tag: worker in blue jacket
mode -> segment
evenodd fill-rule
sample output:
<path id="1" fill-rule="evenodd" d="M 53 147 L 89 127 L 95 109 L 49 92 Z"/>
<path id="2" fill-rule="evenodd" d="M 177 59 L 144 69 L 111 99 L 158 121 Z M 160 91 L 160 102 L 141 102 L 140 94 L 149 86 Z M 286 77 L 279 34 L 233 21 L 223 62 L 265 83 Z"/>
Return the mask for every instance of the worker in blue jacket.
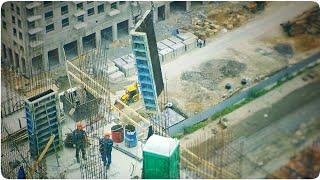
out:
<path id="1" fill-rule="evenodd" d="M 111 133 L 106 131 L 104 133 L 104 137 L 102 138 L 100 138 L 99 143 L 100 147 L 99 148 L 101 155 L 102 160 L 104 164 L 105 167 L 106 165 L 108 169 L 111 163 L 111 155 L 113 143 L 112 139 L 110 137 Z"/>
<path id="2" fill-rule="evenodd" d="M 81 150 L 82 153 L 82 157 L 85 161 L 86 159 L 86 154 L 85 147 L 87 140 L 87 135 L 85 131 L 84 130 L 84 125 L 80 122 L 79 121 L 76 125 L 77 129 L 73 131 L 73 136 L 72 141 L 73 139 L 73 143 L 76 149 L 76 158 L 78 163 L 80 163 L 79 154 Z"/>

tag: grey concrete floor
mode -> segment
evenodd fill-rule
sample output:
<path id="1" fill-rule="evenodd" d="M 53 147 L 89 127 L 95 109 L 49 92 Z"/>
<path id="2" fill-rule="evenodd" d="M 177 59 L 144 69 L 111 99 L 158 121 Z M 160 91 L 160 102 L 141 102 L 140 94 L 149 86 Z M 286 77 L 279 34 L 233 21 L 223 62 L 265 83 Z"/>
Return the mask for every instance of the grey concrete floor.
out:
<path id="1" fill-rule="evenodd" d="M 81 177 L 80 164 L 76 162 L 75 153 L 75 148 L 68 148 L 64 147 L 61 151 L 56 154 L 58 155 L 59 167 L 57 161 L 55 154 L 51 155 L 46 158 L 47 172 L 49 178 L 60 177 L 60 173 L 64 174 L 64 177 L 70 179 L 80 179 Z M 108 178 L 116 179 L 120 178 L 121 179 L 128 179 L 137 176 L 141 177 L 142 167 L 142 163 L 131 157 L 113 148 L 112 155 L 112 163 L 107 173 Z M 141 158 L 142 158 L 142 152 L 143 144 L 139 140 L 137 146 L 133 148 L 125 148 L 124 142 L 120 143 L 114 143 L 114 145 L 122 148 Z M 72 119 L 67 119 L 62 126 L 62 136 L 64 140 L 66 138 L 66 134 L 75 128 L 75 123 Z M 116 125 L 113 123 L 109 123 L 98 130 L 102 133 L 105 128 L 110 130 L 112 125 Z M 87 148 L 87 154 L 91 154 L 90 153 Z M 93 153 L 98 155 L 98 153 Z"/>

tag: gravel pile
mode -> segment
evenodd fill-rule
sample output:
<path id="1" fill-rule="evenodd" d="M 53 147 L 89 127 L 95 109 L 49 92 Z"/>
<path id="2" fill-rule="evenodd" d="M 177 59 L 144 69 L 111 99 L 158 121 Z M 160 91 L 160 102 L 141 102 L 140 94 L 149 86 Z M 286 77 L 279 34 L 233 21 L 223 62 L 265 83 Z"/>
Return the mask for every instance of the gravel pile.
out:
<path id="1" fill-rule="evenodd" d="M 237 61 L 228 59 L 222 59 L 218 60 L 215 60 L 207 62 L 201 64 L 198 71 L 187 71 L 181 74 L 181 80 L 193 83 L 199 84 L 200 86 L 212 91 L 216 89 L 215 84 L 217 84 L 227 77 L 235 77 L 237 76 L 246 69 L 246 65 Z"/>
<path id="2" fill-rule="evenodd" d="M 282 43 L 275 45 L 274 48 L 277 52 L 283 56 L 288 57 L 292 57 L 294 53 L 292 46 L 289 44 Z"/>
<path id="3" fill-rule="evenodd" d="M 232 60 L 229 61 L 223 66 L 219 69 L 221 73 L 222 74 L 224 75 L 222 76 L 229 77 L 235 77 L 237 76 L 246 69 L 246 64 L 242 63 Z"/>

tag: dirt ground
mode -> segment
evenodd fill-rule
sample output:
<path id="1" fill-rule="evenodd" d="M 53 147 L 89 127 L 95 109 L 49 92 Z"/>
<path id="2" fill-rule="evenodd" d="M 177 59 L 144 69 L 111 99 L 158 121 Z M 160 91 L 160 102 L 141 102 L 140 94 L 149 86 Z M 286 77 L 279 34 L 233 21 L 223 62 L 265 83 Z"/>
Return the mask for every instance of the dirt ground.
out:
<path id="1" fill-rule="evenodd" d="M 319 131 L 320 126 L 319 121 L 320 115 L 318 110 L 320 107 L 319 91 L 314 90 L 320 88 L 320 65 L 307 72 L 300 75 L 272 91 L 248 104 L 225 116 L 228 121 L 228 128 L 232 133 L 234 138 L 230 144 L 240 140 L 244 140 L 242 169 L 242 177 L 249 178 L 263 178 L 287 163 L 293 155 L 311 144 L 313 140 L 320 136 Z M 188 135 L 181 140 L 181 145 L 185 146 L 199 139 L 204 133 L 208 133 L 217 128 L 216 122 L 213 122 L 204 128 L 199 130 L 192 134 Z M 308 73 L 312 72 L 317 78 L 304 81 Z M 206 141 L 204 138 L 200 138 L 202 142 Z"/>
<path id="2" fill-rule="evenodd" d="M 271 2 L 263 13 L 258 14 L 247 23 L 226 33 L 222 33 L 216 36 L 203 48 L 197 49 L 178 58 L 174 61 L 164 65 L 162 68 L 163 74 L 168 78 L 168 94 L 170 101 L 176 104 L 186 115 L 191 116 L 208 108 L 221 101 L 235 91 L 243 87 L 240 82 L 243 78 L 249 79 L 249 85 L 262 79 L 269 74 L 298 61 L 316 51 L 320 51 L 320 44 L 318 44 L 318 39 L 314 40 L 309 37 L 309 41 L 314 42 L 307 48 L 303 49 L 301 45 L 306 39 L 300 37 L 293 40 L 286 37 L 283 32 L 280 23 L 284 22 L 293 18 L 299 14 L 315 5 L 314 3 L 308 3 L 292 2 L 288 3 L 276 2 Z M 220 69 L 224 66 L 228 69 L 228 61 L 233 61 L 237 62 L 235 67 L 229 67 L 237 70 L 237 72 L 229 71 L 235 74 L 231 76 L 222 73 Z M 289 46 L 289 50 L 293 50 L 289 54 L 279 53 L 275 46 L 282 43 Z M 225 86 L 228 82 L 233 86 L 232 91 L 228 91 Z"/>

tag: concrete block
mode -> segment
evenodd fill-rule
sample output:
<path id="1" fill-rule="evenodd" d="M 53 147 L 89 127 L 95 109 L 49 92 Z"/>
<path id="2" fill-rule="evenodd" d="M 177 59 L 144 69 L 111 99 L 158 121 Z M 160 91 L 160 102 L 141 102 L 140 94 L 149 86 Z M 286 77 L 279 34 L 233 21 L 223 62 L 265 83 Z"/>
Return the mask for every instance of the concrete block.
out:
<path id="1" fill-rule="evenodd" d="M 160 42 L 168 47 L 172 46 L 174 43 L 175 45 L 175 43 L 167 39 L 165 39 L 161 41 Z"/>
<path id="2" fill-rule="evenodd" d="M 122 57 L 121 57 L 127 64 L 134 63 L 135 62 L 134 57 L 133 59 L 130 55 L 126 55 Z"/>
<path id="3" fill-rule="evenodd" d="M 197 39 L 193 38 L 189 38 L 191 39 L 188 39 L 184 41 L 181 42 L 185 45 L 185 48 L 186 52 L 187 52 L 197 47 L 196 44 Z"/>
<path id="4" fill-rule="evenodd" d="M 158 42 L 157 45 L 158 51 L 160 51 L 166 48 L 167 48 L 167 46 L 160 42 Z"/>
<path id="5" fill-rule="evenodd" d="M 113 62 L 115 63 L 115 67 L 116 66 L 122 71 L 124 65 L 127 64 L 122 58 L 116 58 L 118 59 L 114 59 Z"/>
<path id="6" fill-rule="evenodd" d="M 129 63 L 131 64 L 127 64 L 123 66 L 123 72 L 125 75 L 125 77 L 129 77 L 135 74 L 136 72 L 135 64 L 133 63 Z"/>
<path id="7" fill-rule="evenodd" d="M 125 76 L 123 75 L 125 74 L 119 71 L 116 72 L 111 74 L 110 75 L 109 77 L 110 81 L 117 82 L 115 81 L 120 81 L 124 80 Z"/>
<path id="8" fill-rule="evenodd" d="M 119 68 L 115 66 L 109 66 L 107 71 L 108 75 L 110 75 L 120 70 L 119 69 Z"/>
<path id="9" fill-rule="evenodd" d="M 171 47 L 173 50 L 174 57 L 177 57 L 185 53 L 185 45 L 183 43 L 179 42 L 179 43 L 172 45 Z"/>
<path id="10" fill-rule="evenodd" d="M 190 32 L 185 32 L 187 33 L 181 33 L 176 35 L 177 37 L 183 41 L 186 41 L 184 40 L 195 38 L 193 39 L 198 39 L 198 37 L 194 35 L 194 34 Z"/>
<path id="11" fill-rule="evenodd" d="M 162 50 L 158 53 L 162 56 L 162 61 L 160 62 L 167 62 L 173 59 L 174 57 L 173 50 L 171 48 L 167 48 Z"/>
<path id="12" fill-rule="evenodd" d="M 177 36 L 173 36 L 168 39 L 169 40 L 175 43 L 175 44 L 183 42 L 182 41 L 182 39 L 175 37 Z"/>

